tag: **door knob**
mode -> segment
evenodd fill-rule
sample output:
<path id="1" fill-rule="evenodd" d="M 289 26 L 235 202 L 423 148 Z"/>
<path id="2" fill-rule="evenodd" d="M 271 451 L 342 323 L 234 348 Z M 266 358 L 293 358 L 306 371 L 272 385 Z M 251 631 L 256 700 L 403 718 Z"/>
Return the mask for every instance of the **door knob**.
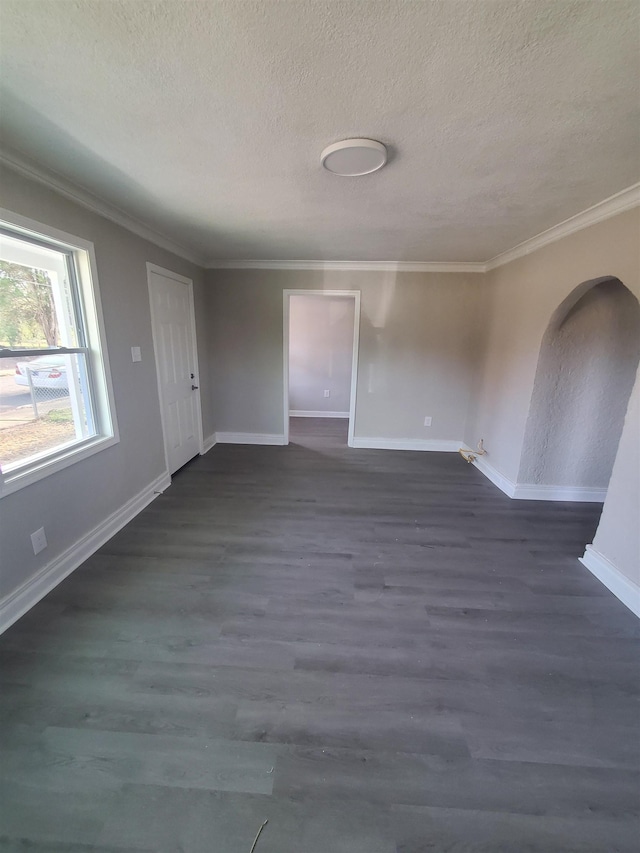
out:
<path id="1" fill-rule="evenodd" d="M 192 390 L 197 390 L 199 386 L 195 385 L 192 384 L 191 387 Z"/>

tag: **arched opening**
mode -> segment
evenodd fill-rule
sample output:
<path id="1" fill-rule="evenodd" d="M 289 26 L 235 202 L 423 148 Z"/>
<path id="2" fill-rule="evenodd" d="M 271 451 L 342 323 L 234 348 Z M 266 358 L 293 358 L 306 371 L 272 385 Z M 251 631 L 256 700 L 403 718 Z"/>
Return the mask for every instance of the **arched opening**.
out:
<path id="1" fill-rule="evenodd" d="M 564 499 L 603 500 L 609 482 L 640 357 L 640 305 L 634 295 L 616 278 L 608 277 L 585 282 L 578 286 L 554 313 L 542 341 L 524 441 L 518 483 L 559 487 L 558 494 L 564 489 L 573 497 Z"/>

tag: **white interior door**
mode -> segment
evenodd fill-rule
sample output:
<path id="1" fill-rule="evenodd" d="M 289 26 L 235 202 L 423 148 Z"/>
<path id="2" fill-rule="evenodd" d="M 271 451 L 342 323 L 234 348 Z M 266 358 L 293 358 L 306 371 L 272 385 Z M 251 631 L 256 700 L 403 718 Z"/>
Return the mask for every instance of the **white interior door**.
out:
<path id="1" fill-rule="evenodd" d="M 171 475 L 202 450 L 202 435 L 193 302 L 193 286 L 190 280 L 152 265 L 147 264 L 155 352 L 167 466 Z"/>

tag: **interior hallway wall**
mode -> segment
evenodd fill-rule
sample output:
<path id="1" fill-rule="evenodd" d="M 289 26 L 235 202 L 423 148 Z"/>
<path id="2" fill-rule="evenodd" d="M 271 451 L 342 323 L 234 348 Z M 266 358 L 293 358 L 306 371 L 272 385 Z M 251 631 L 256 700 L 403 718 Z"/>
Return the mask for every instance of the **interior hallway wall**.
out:
<path id="1" fill-rule="evenodd" d="M 212 346 L 213 393 L 216 400 L 215 427 L 220 432 L 283 435 L 283 289 L 361 290 L 361 309 L 355 429 L 355 437 L 421 440 L 462 440 L 473 374 L 478 357 L 480 334 L 475 312 L 481 301 L 482 276 L 473 274 L 407 273 L 349 271 L 237 270 L 208 270 L 207 306 Z M 425 415 L 432 417 L 432 427 L 424 427 Z"/>
<path id="2" fill-rule="evenodd" d="M 305 411 L 349 413 L 353 348 L 355 301 L 352 297 L 307 296 L 291 295 L 289 309 L 290 323 L 289 346 L 289 407 L 291 411 Z M 330 392 L 329 398 L 324 396 L 325 389 Z"/>

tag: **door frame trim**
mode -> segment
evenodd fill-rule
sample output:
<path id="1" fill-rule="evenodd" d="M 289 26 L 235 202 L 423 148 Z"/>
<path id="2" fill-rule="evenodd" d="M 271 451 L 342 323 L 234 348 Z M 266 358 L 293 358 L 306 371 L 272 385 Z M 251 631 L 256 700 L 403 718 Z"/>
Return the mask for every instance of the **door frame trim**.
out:
<path id="1" fill-rule="evenodd" d="M 147 261 L 146 265 L 154 355 L 161 420 L 166 471 L 171 476 L 167 446 L 167 436 L 161 377 L 158 361 L 158 335 L 154 311 L 152 273 L 166 277 L 188 287 L 189 315 L 192 337 L 192 352 L 195 377 L 195 381 L 200 385 L 200 375 L 198 359 L 197 336 L 195 317 L 193 282 L 191 279 Z M 198 451 L 201 456 L 204 451 L 204 447 L 200 386 L 198 387 L 196 395 L 196 410 Z"/>
<path id="2" fill-rule="evenodd" d="M 349 413 L 348 438 L 347 443 L 349 447 L 354 447 L 354 441 L 359 343 L 361 300 L 361 290 L 356 290 L 285 289 L 283 289 L 283 389 L 284 445 L 289 445 L 289 371 L 290 299 L 291 295 L 333 297 L 348 297 L 354 299 L 354 318 L 351 379 Z"/>

